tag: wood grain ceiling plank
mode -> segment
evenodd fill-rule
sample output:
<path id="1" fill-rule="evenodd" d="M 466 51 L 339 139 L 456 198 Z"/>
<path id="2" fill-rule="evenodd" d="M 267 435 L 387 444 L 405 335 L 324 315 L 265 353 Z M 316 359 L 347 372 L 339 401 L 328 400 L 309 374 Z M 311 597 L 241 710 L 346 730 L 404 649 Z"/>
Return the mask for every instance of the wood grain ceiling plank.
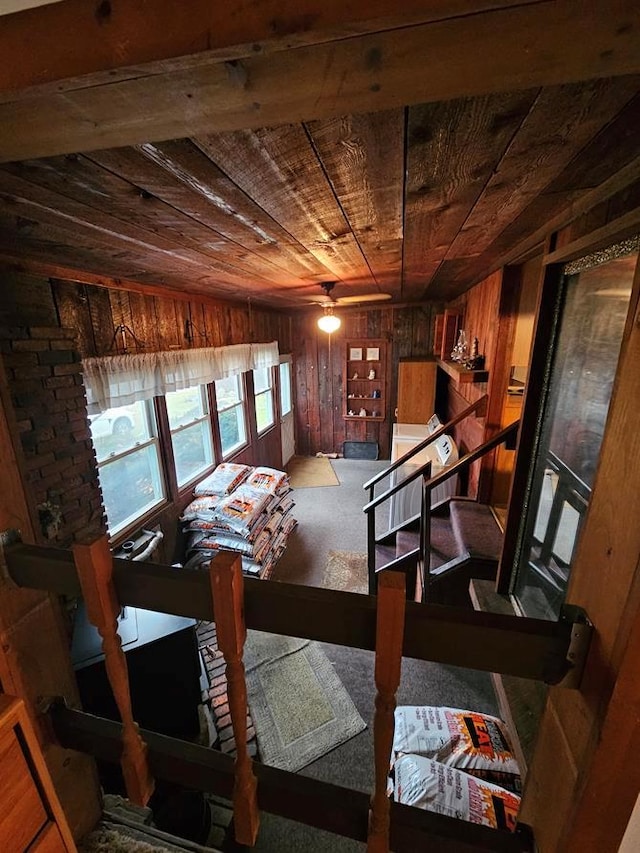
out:
<path id="1" fill-rule="evenodd" d="M 407 172 L 404 233 L 405 242 L 403 296 L 409 299 L 422 298 L 432 278 L 445 257 L 451 243 L 464 223 L 512 138 L 535 100 L 536 91 L 495 95 L 410 108 L 407 135 Z"/>
<path id="2" fill-rule="evenodd" d="M 404 111 L 399 109 L 382 113 L 353 115 L 310 123 L 307 128 L 335 194 L 379 287 L 397 297 L 400 293 L 402 256 L 402 235 L 404 172 Z"/>
<path id="3" fill-rule="evenodd" d="M 304 128 L 299 124 L 234 133 L 214 134 L 198 137 L 195 142 L 240 187 L 249 195 L 298 242 L 330 272 L 327 278 L 335 278 L 347 283 L 351 281 L 372 281 L 372 275 L 348 223 L 338 203 Z"/>
<path id="4" fill-rule="evenodd" d="M 85 233 L 90 233 L 104 245 L 118 246 L 135 253 L 141 258 L 140 269 L 144 270 L 149 267 L 170 268 L 183 275 L 186 280 L 205 271 L 231 275 L 247 290 L 257 290 L 260 285 L 255 275 L 250 279 L 245 271 L 237 269 L 223 260 L 206 257 L 199 252 L 150 231 L 111 216 L 68 197 L 62 198 L 58 194 L 0 170 L 0 196 L 12 210 L 22 210 L 21 216 L 32 221 L 55 225 L 62 232 L 66 231 L 66 242 L 71 248 L 77 239 L 79 228 Z M 20 228 L 16 230 L 16 239 L 19 245 Z"/>
<path id="5" fill-rule="evenodd" d="M 542 90 L 459 233 L 449 248 L 446 258 L 472 257 L 480 255 L 495 239 L 563 170 L 600 130 L 608 124 L 639 90 L 640 78 L 633 76 L 552 87 Z"/>
<path id="6" fill-rule="evenodd" d="M 87 269 L 131 279 L 144 279 L 148 275 L 151 281 L 162 283 L 171 275 L 171 283 L 190 289 L 203 279 L 215 284 L 222 291 L 237 299 L 238 294 L 248 290 L 259 297 L 262 290 L 222 264 L 214 271 L 203 277 L 202 268 L 192 270 L 186 277 L 184 265 L 166 253 L 157 253 L 151 270 L 148 256 L 135 241 L 123 241 L 101 229 L 93 227 L 87 223 L 76 221 L 70 238 L 69 220 L 54 211 L 48 211 L 26 199 L 13 197 L 8 204 L 0 205 L 0 249 L 14 254 L 19 244 L 21 253 L 30 256 L 35 252 L 37 257 L 43 257 L 43 252 L 50 251 L 52 260 L 71 266 L 88 264 Z"/>
<path id="7" fill-rule="evenodd" d="M 640 178 L 640 146 L 637 130 L 640 125 L 640 94 L 631 100 L 618 114 L 577 153 L 556 178 L 549 183 L 504 229 L 476 259 L 460 258 L 446 260 L 429 288 L 432 298 L 452 298 L 450 294 L 458 295 L 488 274 L 506 263 L 514 263 L 519 255 L 531 250 L 551 230 L 556 230 L 589 208 Z M 604 191 L 599 194 L 597 189 L 601 185 Z M 586 191 L 585 202 L 580 203 Z"/>
<path id="8" fill-rule="evenodd" d="M 0 37 L 4 46 L 4 61 L 0 74 L 0 93 L 12 92 L 27 87 L 42 87 L 55 83 L 58 91 L 138 76 L 143 72 L 138 66 L 146 64 L 145 74 L 165 67 L 185 68 L 213 58 L 228 59 L 342 38 L 355 34 L 459 16 L 482 10 L 518 5 L 522 0 L 441 0 L 434 9 L 433 0 L 403 0 L 400 12 L 389 9 L 387 0 L 345 3 L 338 0 L 263 0 L 259 3 L 243 0 L 212 5 L 210 0 L 164 0 L 150 11 L 148 0 L 130 0 L 115 7 L 105 4 L 96 8 L 82 0 L 68 0 L 61 6 L 38 9 L 0 18 Z"/>
<path id="9" fill-rule="evenodd" d="M 169 206 L 210 229 L 214 242 L 210 245 L 217 246 L 214 235 L 222 235 L 220 246 L 229 241 L 245 250 L 239 258 L 257 258 L 263 278 L 277 282 L 288 281 L 322 280 L 326 275 L 324 268 L 299 245 L 248 196 L 231 182 L 206 156 L 187 140 L 173 140 L 160 146 L 145 146 L 144 150 L 129 148 L 92 152 L 87 155 L 90 160 L 126 180 L 143 188 Z"/>
<path id="10" fill-rule="evenodd" d="M 65 199 L 71 199 L 86 206 L 87 216 L 91 216 L 91 209 L 97 210 L 98 215 L 107 214 L 122 222 L 124 228 L 130 223 L 169 240 L 176 245 L 195 250 L 202 259 L 203 266 L 208 263 L 207 258 L 224 262 L 236 267 L 240 273 L 257 280 L 291 281 L 291 273 L 274 269 L 259 256 L 154 196 L 145 189 L 135 185 L 82 156 L 82 155 L 26 161 L 0 166 L 0 176 L 3 171 L 59 194 L 60 198 L 59 208 L 65 209 Z"/>
<path id="11" fill-rule="evenodd" d="M 138 148 L 147 158 L 208 202 L 211 215 L 214 211 L 225 223 L 230 220 L 246 233 L 244 242 L 250 245 L 259 256 L 266 267 L 272 266 L 279 268 L 278 281 L 282 281 L 282 270 L 286 271 L 286 278 L 290 281 L 300 279 L 318 280 L 328 272 L 307 253 L 303 247 L 253 199 L 252 195 L 236 185 L 214 161 L 190 140 L 182 139 L 156 144 L 144 144 Z"/>
<path id="12" fill-rule="evenodd" d="M 0 141 L 0 161 L 28 158 L 195 135 L 209 132 L 281 124 L 500 91 L 640 72 L 640 31 L 636 0 L 608 0 L 586 4 L 578 0 L 553 0 L 483 12 L 446 20 L 244 58 L 234 63 L 217 63 L 155 75 L 126 80 L 5 103 L 0 111 L 4 132 Z"/>

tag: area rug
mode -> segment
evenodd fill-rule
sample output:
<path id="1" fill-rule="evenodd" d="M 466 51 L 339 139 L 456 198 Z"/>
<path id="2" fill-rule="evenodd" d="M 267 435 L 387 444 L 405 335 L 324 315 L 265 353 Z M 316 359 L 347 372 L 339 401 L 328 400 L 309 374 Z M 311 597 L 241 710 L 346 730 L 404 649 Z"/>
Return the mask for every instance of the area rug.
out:
<path id="1" fill-rule="evenodd" d="M 260 758 L 265 764 L 292 772 L 296 772 L 362 731 L 366 726 L 320 645 L 310 641 L 248 630 L 244 656 L 249 707 L 255 728 Z"/>
<path id="2" fill-rule="evenodd" d="M 368 571 L 366 554 L 355 552 L 330 550 L 323 574 L 321 586 L 330 589 L 368 594 Z"/>
<path id="3" fill-rule="evenodd" d="M 294 489 L 314 487 L 339 486 L 339 481 L 328 458 L 322 457 L 308 457 L 294 456 L 285 466 L 290 479 L 290 484 Z"/>

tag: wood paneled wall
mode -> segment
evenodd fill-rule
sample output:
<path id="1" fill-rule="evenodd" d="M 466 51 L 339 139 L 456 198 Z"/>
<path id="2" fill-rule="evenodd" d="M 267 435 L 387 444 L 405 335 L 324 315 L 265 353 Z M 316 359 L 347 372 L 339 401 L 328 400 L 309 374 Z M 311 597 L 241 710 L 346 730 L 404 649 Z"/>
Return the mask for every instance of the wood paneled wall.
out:
<path id="1" fill-rule="evenodd" d="M 462 296 L 447 305 L 448 310 L 456 310 L 461 315 L 460 328 L 465 330 L 470 348 L 474 338 L 478 337 L 478 353 L 485 356 L 485 368 L 489 373 L 489 381 L 458 383 L 448 377 L 447 410 L 443 414 L 449 419 L 455 416 L 486 393 L 492 394 L 492 372 L 495 366 L 495 361 L 499 323 L 502 282 L 502 271 L 497 271 L 482 281 Z M 454 430 L 454 437 L 459 449 L 460 454 L 474 449 L 484 442 L 486 435 L 486 418 L 477 418 L 473 416 L 460 423 Z M 476 497 L 480 486 L 482 464 L 480 460 L 471 466 L 468 477 L 467 492 L 469 496 Z"/>
<path id="2" fill-rule="evenodd" d="M 305 314 L 294 319 L 293 349 L 295 382 L 297 454 L 314 455 L 318 452 L 342 452 L 343 441 L 369 441 L 379 443 L 379 458 L 390 458 L 390 439 L 397 397 L 398 360 L 407 357 L 431 357 L 433 321 L 440 306 L 432 302 L 408 308 L 378 307 L 341 311 L 342 326 L 336 334 L 328 335 L 318 330 L 316 322 L 320 312 Z M 352 338 L 371 339 L 385 339 L 389 342 L 386 384 L 388 397 L 387 416 L 383 422 L 345 420 L 343 416 L 343 378 L 346 353 L 345 341 Z"/>

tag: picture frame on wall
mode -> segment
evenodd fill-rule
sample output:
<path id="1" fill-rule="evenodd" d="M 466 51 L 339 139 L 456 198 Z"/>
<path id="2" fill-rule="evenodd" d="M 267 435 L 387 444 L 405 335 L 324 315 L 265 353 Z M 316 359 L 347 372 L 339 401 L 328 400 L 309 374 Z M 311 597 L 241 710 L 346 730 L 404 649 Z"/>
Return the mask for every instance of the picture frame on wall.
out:
<path id="1" fill-rule="evenodd" d="M 366 361 L 379 361 L 379 347 L 368 347 L 366 350 Z"/>
<path id="2" fill-rule="evenodd" d="M 362 360 L 362 347 L 350 347 L 349 354 L 349 361 L 358 361 Z"/>

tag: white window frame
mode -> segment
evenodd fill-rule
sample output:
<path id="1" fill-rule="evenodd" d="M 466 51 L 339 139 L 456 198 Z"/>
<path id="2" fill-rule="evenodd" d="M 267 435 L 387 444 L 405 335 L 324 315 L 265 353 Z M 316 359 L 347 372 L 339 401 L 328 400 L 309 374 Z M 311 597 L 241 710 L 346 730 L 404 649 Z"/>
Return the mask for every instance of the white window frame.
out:
<path id="1" fill-rule="evenodd" d="M 274 390 L 273 369 L 269 367 L 253 370 L 254 392 L 254 409 L 255 413 L 257 434 L 262 435 L 276 424 L 276 415 L 274 403 Z M 269 402 L 268 410 L 270 413 L 270 421 L 260 429 L 258 426 L 258 399 L 266 396 Z M 268 379 L 268 386 L 259 392 L 255 391 L 255 380 L 256 374 L 262 371 L 264 370 Z"/>
<path id="2" fill-rule="evenodd" d="M 149 438 L 121 452 L 114 452 L 107 457 L 100 461 L 96 460 L 99 482 L 101 471 L 111 465 L 127 457 L 143 451 L 150 447 L 154 447 L 157 466 L 157 476 L 161 494 L 156 501 L 147 505 L 140 511 L 127 517 L 114 527 L 110 527 L 107 509 L 103 498 L 103 504 L 107 521 L 109 539 L 113 540 L 125 531 L 136 526 L 140 521 L 167 501 L 167 492 L 164 468 L 156 414 L 151 400 L 142 401 Z"/>
<path id="3" fill-rule="evenodd" d="M 167 406 L 167 420 L 172 448 L 173 458 L 173 464 L 177 487 L 179 492 L 187 487 L 215 464 L 215 450 L 213 444 L 211 413 L 208 399 L 207 386 L 203 385 L 198 386 L 200 393 L 204 415 L 194 418 L 194 419 L 175 428 L 171 428 L 167 401 L 170 391 L 165 397 L 165 403 Z M 210 457 L 210 461 L 194 473 L 186 480 L 181 482 L 178 476 L 174 436 L 197 425 L 207 422 L 208 426 L 206 433 Z"/>
<path id="4" fill-rule="evenodd" d="M 239 450 L 247 445 L 248 441 L 247 416 L 245 404 L 245 392 L 242 374 L 238 374 L 227 379 L 235 379 L 238 391 L 238 401 L 225 405 L 221 405 L 220 399 L 218 393 L 218 382 L 226 380 L 218 380 L 214 381 L 214 387 L 216 399 L 216 417 L 218 432 L 220 439 L 220 447 L 223 460 L 227 459 Z M 225 449 L 223 445 L 221 424 L 220 423 L 220 415 L 234 409 L 239 409 L 241 413 L 244 437 L 237 443 L 229 448 Z"/>

